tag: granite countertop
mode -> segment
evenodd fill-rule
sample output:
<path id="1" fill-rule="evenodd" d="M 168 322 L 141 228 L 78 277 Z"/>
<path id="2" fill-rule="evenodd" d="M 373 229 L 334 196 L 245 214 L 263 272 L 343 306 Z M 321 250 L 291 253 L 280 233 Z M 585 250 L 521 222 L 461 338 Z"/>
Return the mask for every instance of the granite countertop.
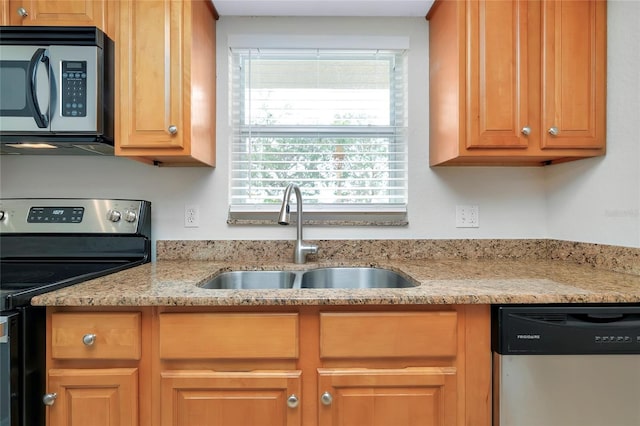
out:
<path id="1" fill-rule="evenodd" d="M 430 304 L 555 303 L 617 303 L 640 302 L 640 275 L 609 271 L 559 260 L 520 259 L 516 260 L 479 259 L 429 260 L 396 260 L 365 262 L 313 262 L 302 265 L 282 262 L 262 263 L 197 260 L 161 260 L 32 298 L 32 305 L 59 306 L 256 306 Z M 417 287 L 400 289 L 358 289 L 208 290 L 197 286 L 218 273 L 233 270 L 290 270 L 311 269 L 324 266 L 373 266 L 391 269 L 418 283 Z"/>

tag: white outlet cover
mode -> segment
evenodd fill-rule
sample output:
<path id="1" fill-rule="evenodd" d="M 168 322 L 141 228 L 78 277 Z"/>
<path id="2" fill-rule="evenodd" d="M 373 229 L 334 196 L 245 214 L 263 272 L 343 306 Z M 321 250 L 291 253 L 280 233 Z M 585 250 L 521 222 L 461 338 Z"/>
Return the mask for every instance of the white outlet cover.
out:
<path id="1" fill-rule="evenodd" d="M 199 213 L 199 206 L 195 205 L 186 205 L 184 211 L 184 228 L 195 228 L 199 227 L 200 214 Z"/>
<path id="2" fill-rule="evenodd" d="M 476 205 L 456 205 L 456 228 L 479 228 L 479 207 Z"/>

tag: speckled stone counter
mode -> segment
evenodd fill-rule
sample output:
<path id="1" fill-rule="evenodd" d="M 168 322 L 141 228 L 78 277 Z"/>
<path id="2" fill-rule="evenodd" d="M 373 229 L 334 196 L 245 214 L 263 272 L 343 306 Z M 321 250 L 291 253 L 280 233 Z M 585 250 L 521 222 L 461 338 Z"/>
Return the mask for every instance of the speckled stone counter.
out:
<path id="1" fill-rule="evenodd" d="M 640 276 L 595 268 L 590 265 L 581 265 L 566 261 L 530 258 L 509 260 L 495 259 L 457 259 L 439 260 L 427 259 L 372 261 L 331 261 L 298 265 L 282 262 L 238 262 L 203 260 L 161 260 L 36 297 L 31 302 L 35 305 L 62 306 L 266 306 L 335 305 L 427 304 L 555 303 L 615 303 L 640 302 Z M 413 281 L 418 286 L 404 289 L 366 289 L 344 290 L 340 289 L 226 290 L 209 290 L 197 286 L 222 271 L 255 269 L 272 270 L 308 269 L 324 266 L 346 266 L 376 266 L 392 269 Z"/>
<path id="2" fill-rule="evenodd" d="M 447 239 L 438 240 L 417 239 L 388 240 L 328 240 L 308 241 L 319 246 L 319 254 L 308 257 L 311 262 L 326 262 L 352 260 L 380 261 L 465 259 L 500 260 L 506 259 L 517 260 L 560 260 L 590 266 L 595 268 L 640 275 L 640 248 L 635 248 L 545 239 Z M 227 262 L 252 261 L 259 259 L 263 262 L 287 262 L 291 260 L 295 242 L 289 240 L 166 240 L 157 242 L 157 259 L 162 260 L 215 260 Z"/>

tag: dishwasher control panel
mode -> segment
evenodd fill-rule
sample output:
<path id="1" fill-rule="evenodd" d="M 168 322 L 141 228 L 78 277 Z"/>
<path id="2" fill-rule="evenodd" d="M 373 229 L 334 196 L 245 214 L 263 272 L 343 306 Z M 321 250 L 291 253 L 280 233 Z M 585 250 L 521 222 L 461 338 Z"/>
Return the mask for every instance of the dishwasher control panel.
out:
<path id="1" fill-rule="evenodd" d="M 609 306 L 588 305 L 518 306 L 504 306 L 492 307 L 492 350 L 500 354 L 521 355 L 534 354 L 538 355 L 587 354 L 640 354 L 640 306 L 621 305 Z"/>
<path id="2" fill-rule="evenodd" d="M 619 336 L 609 335 L 594 335 L 594 343 L 611 343 L 624 344 L 628 344 L 635 343 L 640 343 L 640 336 L 618 335 Z"/>

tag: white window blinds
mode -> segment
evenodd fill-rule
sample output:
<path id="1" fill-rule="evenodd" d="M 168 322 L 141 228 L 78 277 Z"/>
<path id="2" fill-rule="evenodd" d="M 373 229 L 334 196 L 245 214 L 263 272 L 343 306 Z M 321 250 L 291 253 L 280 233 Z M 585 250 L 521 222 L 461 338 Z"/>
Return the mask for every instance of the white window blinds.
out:
<path id="1" fill-rule="evenodd" d="M 292 181 L 301 187 L 306 210 L 332 212 L 346 209 L 351 211 L 406 210 L 407 186 L 406 58 L 403 51 L 303 49 L 231 49 L 231 105 L 233 136 L 231 147 L 231 210 L 245 211 L 280 205 L 284 189 Z"/>

